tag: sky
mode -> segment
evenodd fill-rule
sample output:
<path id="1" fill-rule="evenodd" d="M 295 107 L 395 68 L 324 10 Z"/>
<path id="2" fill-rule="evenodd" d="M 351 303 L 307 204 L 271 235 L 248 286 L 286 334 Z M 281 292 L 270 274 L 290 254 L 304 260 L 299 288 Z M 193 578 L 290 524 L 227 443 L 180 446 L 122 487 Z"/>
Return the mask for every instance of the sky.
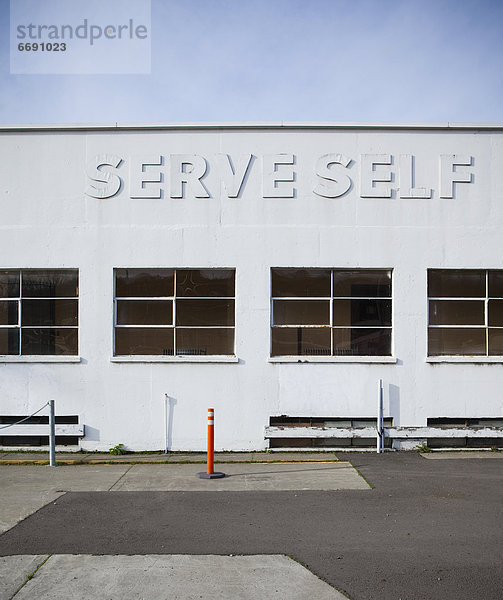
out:
<path id="1" fill-rule="evenodd" d="M 0 124 L 50 123 L 255 122 L 442 122 L 503 123 L 503 0 L 151 0 L 151 73 L 137 74 L 11 74 L 10 50 L 10 0 L 0 0 Z M 41 13 L 49 8 L 51 0 L 37 0 Z"/>

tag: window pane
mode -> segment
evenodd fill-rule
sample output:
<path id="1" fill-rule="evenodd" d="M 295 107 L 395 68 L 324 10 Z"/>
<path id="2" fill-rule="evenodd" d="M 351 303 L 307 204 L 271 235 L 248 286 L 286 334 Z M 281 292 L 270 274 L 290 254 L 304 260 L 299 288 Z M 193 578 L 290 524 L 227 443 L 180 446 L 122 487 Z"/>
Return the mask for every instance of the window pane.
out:
<path id="1" fill-rule="evenodd" d="M 19 355 L 19 328 L 0 328 L 0 355 Z"/>
<path id="2" fill-rule="evenodd" d="M 180 269 L 176 271 L 176 295 L 188 297 L 233 297 L 235 288 L 235 272 L 231 269 Z"/>
<path id="3" fill-rule="evenodd" d="M 342 326 L 391 326 L 391 300 L 354 299 L 352 300 L 334 300 L 333 305 L 333 325 Z"/>
<path id="4" fill-rule="evenodd" d="M 18 325 L 18 301 L 0 301 L 0 325 Z"/>
<path id="5" fill-rule="evenodd" d="M 331 294 L 331 271 L 327 269 L 307 269 L 285 268 L 272 268 L 272 297 L 329 297 Z"/>
<path id="6" fill-rule="evenodd" d="M 171 328 L 115 328 L 115 355 L 173 355 L 174 339 L 174 330 Z"/>
<path id="7" fill-rule="evenodd" d="M 331 352 L 331 335 L 330 328 L 280 328 L 272 327 L 272 356 L 286 356 L 290 355 L 301 356 L 330 356 Z"/>
<path id="8" fill-rule="evenodd" d="M 27 328 L 22 330 L 22 355 L 77 355 L 78 351 L 78 331 L 76 328 L 68 329 L 55 329 Z"/>
<path id="9" fill-rule="evenodd" d="M 22 295 L 26 298 L 78 297 L 78 270 L 28 270 L 22 272 Z"/>
<path id="10" fill-rule="evenodd" d="M 176 355 L 193 355 L 197 356 L 202 355 L 234 355 L 234 329 L 190 329 L 176 328 Z"/>
<path id="11" fill-rule="evenodd" d="M 275 325 L 314 325 L 319 324 L 330 325 L 330 316 L 329 314 L 330 304 L 328 300 L 274 300 L 273 303 L 274 316 L 273 320 Z"/>
<path id="12" fill-rule="evenodd" d="M 428 332 L 429 343 L 428 346 L 430 356 L 443 355 L 486 355 L 485 328 L 474 329 L 468 328 L 459 329 L 453 328 L 430 328 Z"/>
<path id="13" fill-rule="evenodd" d="M 333 281 L 333 293 L 334 297 L 391 297 L 391 270 L 334 270 Z"/>
<path id="14" fill-rule="evenodd" d="M 117 324 L 122 325 L 172 325 L 173 321 L 173 302 L 170 300 L 117 300 Z"/>
<path id="15" fill-rule="evenodd" d="M 374 329 L 346 328 L 344 329 L 333 329 L 333 337 L 334 355 L 346 356 L 387 356 L 391 355 L 391 329 Z"/>
<path id="16" fill-rule="evenodd" d="M 195 326 L 234 326 L 234 300 L 187 300 L 183 299 L 176 302 L 176 325 Z"/>
<path id="17" fill-rule="evenodd" d="M 22 300 L 22 326 L 76 326 L 78 323 L 78 300 Z"/>
<path id="18" fill-rule="evenodd" d="M 436 301 L 430 300 L 429 305 L 429 321 L 430 325 L 485 325 L 485 310 L 484 301 L 478 301 L 442 300 Z"/>
<path id="19" fill-rule="evenodd" d="M 169 297 L 174 295 L 174 269 L 146 269 L 134 268 L 132 269 L 116 269 L 116 297 Z"/>
<path id="20" fill-rule="evenodd" d="M 503 326 L 503 300 L 488 300 L 488 322 L 489 326 Z"/>
<path id="21" fill-rule="evenodd" d="M 428 295 L 431 297 L 485 297 L 486 291 L 486 272 L 483 270 L 428 270 Z"/>
<path id="22" fill-rule="evenodd" d="M 19 283 L 20 281 L 20 271 L 0 271 L 0 298 L 6 298 L 19 297 L 20 287 Z"/>
<path id="23" fill-rule="evenodd" d="M 488 272 L 488 293 L 489 297 L 499 297 L 503 298 L 503 270 L 494 270 Z"/>
<path id="24" fill-rule="evenodd" d="M 489 355 L 499 355 L 499 356 L 503 355 L 503 329 L 489 329 L 488 337 L 489 343 Z"/>

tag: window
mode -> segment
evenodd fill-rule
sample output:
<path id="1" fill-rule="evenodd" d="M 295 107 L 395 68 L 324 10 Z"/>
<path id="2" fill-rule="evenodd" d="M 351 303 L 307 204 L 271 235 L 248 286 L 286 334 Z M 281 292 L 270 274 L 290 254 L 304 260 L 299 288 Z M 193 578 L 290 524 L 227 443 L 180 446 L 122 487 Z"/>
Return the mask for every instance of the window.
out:
<path id="1" fill-rule="evenodd" d="M 0 270 L 0 355 L 45 355 L 70 356 L 78 354 L 78 270 L 74 269 Z"/>
<path id="2" fill-rule="evenodd" d="M 391 270 L 375 269 L 328 269 L 272 268 L 272 341 L 271 356 L 298 355 L 303 356 L 391 356 L 391 317 L 392 313 L 391 286 Z"/>
<path id="3" fill-rule="evenodd" d="M 459 269 L 445 270 L 433 269 L 428 271 L 428 310 L 429 314 L 428 333 L 428 356 L 457 355 L 492 356 L 503 355 L 503 270 L 477 270 Z"/>
<path id="4" fill-rule="evenodd" d="M 234 355 L 235 301 L 235 272 L 231 269 L 154 269 L 132 268 L 115 270 L 115 356 L 142 355 L 181 356 Z"/>

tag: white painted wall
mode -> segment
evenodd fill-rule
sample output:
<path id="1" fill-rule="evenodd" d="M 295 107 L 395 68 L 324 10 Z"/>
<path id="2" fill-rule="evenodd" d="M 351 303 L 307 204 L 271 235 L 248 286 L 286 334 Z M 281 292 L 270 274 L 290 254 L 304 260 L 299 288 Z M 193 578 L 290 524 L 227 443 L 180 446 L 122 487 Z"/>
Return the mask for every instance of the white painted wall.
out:
<path id="1" fill-rule="evenodd" d="M 426 268 L 503 268 L 502 236 L 503 228 L 503 130 L 499 129 L 416 129 L 329 127 L 223 128 L 108 130 L 5 130 L 0 133 L 0 194 L 1 268 L 80 268 L 80 363 L 4 362 L 0 356 L 1 414 L 29 414 L 49 399 L 55 399 L 58 414 L 78 414 L 88 433 L 81 445 L 86 450 L 107 449 L 120 442 L 135 450 L 164 448 L 164 393 L 173 398 L 171 450 L 204 450 L 207 406 L 216 408 L 216 448 L 242 450 L 266 448 L 263 430 L 272 415 L 367 417 L 376 413 L 376 381 L 382 377 L 385 387 L 385 415 L 392 415 L 396 426 L 423 426 L 428 417 L 497 417 L 503 415 L 502 364 L 426 364 Z M 272 363 L 268 361 L 270 337 L 270 268 L 279 266 L 312 267 L 393 267 L 393 327 L 395 364 L 300 363 Z M 113 267 L 213 267 L 236 267 L 236 363 L 113 362 Z M 392 154 L 396 171 L 399 154 L 414 154 L 417 185 L 432 189 L 431 199 L 401 199 L 395 172 L 392 198 L 360 198 L 360 158 L 361 154 Z M 210 166 L 203 180 L 212 197 L 169 198 L 169 158 L 171 154 L 195 154 L 205 156 Z M 162 199 L 130 199 L 128 171 L 132 155 L 162 155 L 165 161 Z M 294 198 L 262 198 L 262 156 L 283 153 L 295 155 L 296 193 Z M 347 193 L 339 198 L 324 198 L 312 193 L 318 182 L 314 169 L 320 156 L 339 152 L 354 160 L 347 170 L 354 183 Z M 127 181 L 117 196 L 100 200 L 87 195 L 86 163 L 103 154 L 116 154 L 124 159 L 117 172 Z M 213 157 L 217 154 L 254 155 L 240 198 L 227 198 Z M 441 154 L 473 156 L 473 166 L 458 169 L 473 174 L 472 183 L 455 183 L 454 199 L 439 198 L 439 158 Z"/>

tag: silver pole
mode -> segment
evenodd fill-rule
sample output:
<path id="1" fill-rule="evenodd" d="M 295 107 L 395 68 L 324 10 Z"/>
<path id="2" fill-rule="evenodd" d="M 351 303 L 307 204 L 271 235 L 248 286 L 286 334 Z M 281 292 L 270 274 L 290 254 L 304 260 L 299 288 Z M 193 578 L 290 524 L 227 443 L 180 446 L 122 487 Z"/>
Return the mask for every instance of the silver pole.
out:
<path id="1" fill-rule="evenodd" d="M 50 400 L 49 403 L 50 409 L 49 420 L 50 436 L 49 434 L 50 452 L 50 467 L 56 467 L 55 454 L 55 405 L 54 400 Z"/>
<path id="2" fill-rule="evenodd" d="M 382 379 L 379 379 L 378 384 L 378 396 L 377 419 L 377 430 L 376 449 L 377 453 L 382 453 L 384 449 L 384 441 L 383 437 L 384 433 L 383 426 L 383 386 Z"/>
<path id="3" fill-rule="evenodd" d="M 169 397 L 167 393 L 165 393 L 164 419 L 165 427 L 165 454 L 168 454 L 169 451 L 168 446 L 168 409 Z"/>

